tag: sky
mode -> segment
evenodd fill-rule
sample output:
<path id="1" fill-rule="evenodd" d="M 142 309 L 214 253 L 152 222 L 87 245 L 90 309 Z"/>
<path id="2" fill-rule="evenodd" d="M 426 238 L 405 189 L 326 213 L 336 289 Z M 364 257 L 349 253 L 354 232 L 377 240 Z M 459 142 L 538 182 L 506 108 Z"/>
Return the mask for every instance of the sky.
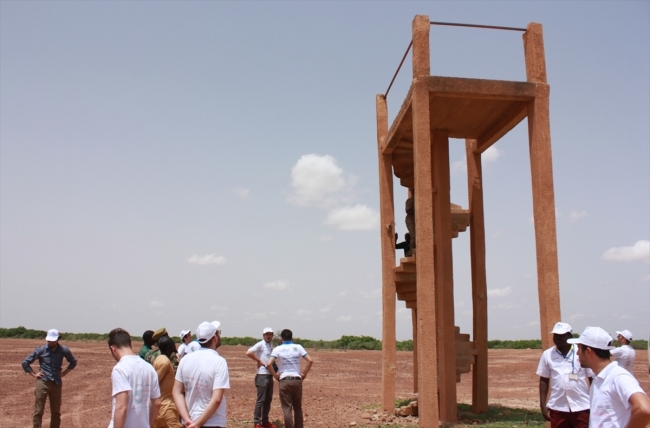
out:
<path id="1" fill-rule="evenodd" d="M 611 333 L 628 328 L 636 338 L 649 338 L 650 286 L 650 2 L 605 2 L 403 2 L 123 2 L 1 1 L 0 6 L 0 326 L 102 333 L 121 326 L 136 335 L 165 326 L 174 336 L 207 320 L 220 320 L 224 336 L 261 336 L 263 327 L 290 328 L 297 337 L 331 340 L 347 334 L 381 337 L 381 270 L 375 96 L 384 93 L 409 43 L 413 17 L 420 13 L 435 21 L 518 27 L 534 22 L 543 24 L 550 103 L 562 321 L 570 323 L 576 332 L 597 324 Z M 490 339 L 534 339 L 540 336 L 527 124 L 525 120 L 483 155 L 488 298 L 488 334 Z M 526 81 L 521 32 L 433 26 L 430 33 L 432 75 Z M 453 240 L 455 318 L 463 333 L 472 333 L 468 231 Z M 468 207 L 463 140 L 450 140 L 451 202 Z M 388 96 L 389 121 L 396 115 L 412 81 L 410 55 Z M 412 338 L 410 311 L 397 302 L 397 336 L 400 341 Z M 395 179 L 396 229 L 402 237 L 405 191 Z"/>

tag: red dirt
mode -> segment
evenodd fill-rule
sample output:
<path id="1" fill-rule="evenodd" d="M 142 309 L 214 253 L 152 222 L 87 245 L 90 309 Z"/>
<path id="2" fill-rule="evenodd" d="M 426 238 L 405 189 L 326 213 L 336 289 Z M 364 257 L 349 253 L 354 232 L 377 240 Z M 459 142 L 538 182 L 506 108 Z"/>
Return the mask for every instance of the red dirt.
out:
<path id="1" fill-rule="evenodd" d="M 354 420 L 360 426 L 373 424 L 360 418 L 361 414 L 369 409 L 377 409 L 381 393 L 380 351 L 310 351 L 314 361 L 313 369 L 304 385 L 303 407 L 306 414 L 306 427 L 346 427 Z M 115 363 L 104 342 L 67 342 L 80 363 L 64 380 L 62 414 L 62 426 L 70 428 L 106 427 L 110 421 L 111 407 L 111 393 L 110 372 Z M 538 377 L 534 374 L 540 355 L 540 350 L 489 350 L 489 402 L 512 407 L 536 408 L 538 404 Z M 35 347 L 45 342 L 37 340 L 0 339 L 0 425 L 4 427 L 30 427 L 33 407 L 34 380 L 23 372 L 20 363 Z M 230 372 L 231 388 L 227 393 L 229 427 L 252 426 L 255 390 L 253 385 L 254 365 L 245 355 L 246 346 L 224 346 L 218 350 L 227 360 Z M 398 352 L 397 396 L 412 397 L 412 352 Z M 650 391 L 650 382 L 648 376 L 647 351 L 637 351 L 635 374 L 645 391 Z M 458 402 L 471 403 L 471 374 L 465 374 L 458 386 Z M 271 420 L 280 420 L 282 416 L 276 388 L 271 413 Z M 47 410 L 44 419 L 44 428 L 49 427 L 49 415 Z M 405 420 L 399 424 L 409 425 Z"/>

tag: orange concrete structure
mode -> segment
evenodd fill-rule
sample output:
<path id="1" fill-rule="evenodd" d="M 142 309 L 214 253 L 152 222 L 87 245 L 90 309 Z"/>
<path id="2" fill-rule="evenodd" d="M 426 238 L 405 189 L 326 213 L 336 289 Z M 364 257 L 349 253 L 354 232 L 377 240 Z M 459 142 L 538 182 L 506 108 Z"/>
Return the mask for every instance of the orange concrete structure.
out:
<path id="1" fill-rule="evenodd" d="M 506 81 L 430 76 L 429 28 L 432 23 L 427 16 L 417 15 L 413 21 L 412 56 L 413 82 L 396 117 L 389 128 L 386 95 L 376 97 L 379 164 L 383 307 L 382 408 L 392 413 L 395 399 L 396 334 L 395 329 L 396 299 L 403 300 L 412 311 L 414 352 L 414 390 L 418 392 L 419 426 L 438 427 L 439 422 L 456 422 L 456 385 L 461 373 L 472 371 L 473 411 L 486 412 L 488 403 L 487 364 L 487 290 L 481 154 L 524 119 L 528 120 L 541 333 L 544 348 L 551 346 L 549 332 L 560 317 L 555 211 L 549 119 L 549 87 L 547 83 L 542 28 L 540 24 L 530 23 L 523 32 L 527 81 Z M 473 342 L 455 326 L 454 315 L 452 239 L 469 227 L 473 309 Z M 415 200 L 416 247 L 413 256 L 402 258 L 397 267 L 395 257 L 395 203 L 393 193 L 394 176 Z M 465 209 L 450 202 L 449 138 L 465 139 L 469 206 Z"/>

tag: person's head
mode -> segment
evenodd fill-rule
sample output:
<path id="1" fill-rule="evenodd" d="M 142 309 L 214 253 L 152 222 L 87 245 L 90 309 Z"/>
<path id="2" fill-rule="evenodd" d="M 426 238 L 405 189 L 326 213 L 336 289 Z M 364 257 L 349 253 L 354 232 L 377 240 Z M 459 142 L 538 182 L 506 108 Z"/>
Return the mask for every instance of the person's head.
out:
<path id="1" fill-rule="evenodd" d="M 406 242 L 410 242 L 411 238 L 411 237 L 410 233 L 405 233 L 404 237 L 405 241 Z"/>
<path id="2" fill-rule="evenodd" d="M 148 330 L 144 332 L 142 336 L 144 343 L 149 347 L 150 347 L 155 343 L 152 338 L 154 333 L 154 331 L 150 330 Z"/>
<path id="3" fill-rule="evenodd" d="M 577 354 L 580 359 L 581 366 L 588 368 L 595 369 L 610 359 L 610 350 L 614 348 L 612 345 L 613 341 L 611 337 L 606 331 L 599 327 L 587 327 L 578 339 L 569 339 L 567 343 L 579 345 Z"/>
<path id="4" fill-rule="evenodd" d="M 49 329 L 46 336 L 46 340 L 47 342 L 49 347 L 53 349 L 57 347 L 60 336 L 60 333 L 55 329 Z"/>
<path id="5" fill-rule="evenodd" d="M 166 329 L 166 328 L 163 327 L 155 331 L 152 336 L 153 343 L 157 343 L 161 337 L 167 336 L 168 338 L 168 333 Z"/>
<path id="6" fill-rule="evenodd" d="M 561 350 L 569 347 L 567 340 L 573 338 L 572 332 L 572 328 L 569 324 L 561 322 L 557 322 L 551 332 L 553 335 L 553 342 L 557 348 Z"/>
<path id="7" fill-rule="evenodd" d="M 632 340 L 632 333 L 628 330 L 624 330 L 622 331 L 616 331 L 617 335 L 617 341 L 622 345 L 629 345 Z"/>
<path id="8" fill-rule="evenodd" d="M 270 343 L 272 341 L 274 333 L 273 334 L 273 329 L 269 327 L 265 327 L 263 331 L 263 338 L 266 343 Z"/>
<path id="9" fill-rule="evenodd" d="M 172 353 L 176 352 L 176 345 L 172 338 L 168 336 L 162 336 L 158 341 L 159 350 L 160 350 L 162 354 L 168 356 L 166 357 L 171 357 Z"/>
<path id="10" fill-rule="evenodd" d="M 202 323 L 197 327 L 196 332 L 197 339 L 201 347 L 205 348 L 214 349 L 216 350 L 221 344 L 220 336 L 221 332 L 219 328 L 220 324 L 218 321 L 208 322 L 207 321 Z"/>
<path id="11" fill-rule="evenodd" d="M 187 344 L 192 341 L 192 335 L 190 330 L 182 330 L 179 336 L 184 344 Z"/>
<path id="12" fill-rule="evenodd" d="M 292 339 L 292 331 L 288 329 L 285 329 L 281 331 L 280 335 L 283 341 L 291 341 Z"/>
<path id="13" fill-rule="evenodd" d="M 125 330 L 121 328 L 117 328 L 110 331 L 108 337 L 108 345 L 111 352 L 116 361 L 119 361 L 122 355 L 130 350 L 132 353 L 131 346 L 131 337 L 129 333 Z"/>

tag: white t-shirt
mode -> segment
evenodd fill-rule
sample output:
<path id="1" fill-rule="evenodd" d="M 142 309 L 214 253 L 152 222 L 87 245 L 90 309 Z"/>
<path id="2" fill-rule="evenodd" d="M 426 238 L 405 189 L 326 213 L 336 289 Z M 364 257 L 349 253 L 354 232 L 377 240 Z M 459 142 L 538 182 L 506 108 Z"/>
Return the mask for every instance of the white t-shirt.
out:
<path id="1" fill-rule="evenodd" d="M 301 367 L 301 357 L 305 357 L 307 353 L 301 345 L 290 342 L 284 342 L 280 345 L 272 350 L 271 357 L 276 358 L 279 372 L 280 374 L 280 379 L 289 376 L 296 377 L 300 377 Z"/>
<path id="2" fill-rule="evenodd" d="M 201 348 L 197 351 L 187 355 L 180 361 L 175 379 L 184 384 L 185 394 L 185 400 L 190 417 L 194 420 L 201 416 L 212 398 L 213 390 L 230 388 L 227 361 L 214 350 L 206 348 Z M 226 397 L 225 394 L 216 412 L 203 424 L 207 426 L 226 426 Z"/>
<path id="3" fill-rule="evenodd" d="M 611 350 L 610 349 L 610 354 L 613 356 L 615 361 L 617 361 L 619 366 L 625 369 L 633 375 L 634 364 L 635 360 L 635 350 L 629 345 L 623 345 L 619 347 Z"/>
<path id="4" fill-rule="evenodd" d="M 129 391 L 128 396 L 128 404 L 125 428 L 136 428 L 149 427 L 149 412 L 151 399 L 155 399 L 161 396 L 156 372 L 152 366 L 137 355 L 128 355 L 122 357 L 118 363 L 113 368 L 111 377 L 112 383 L 112 410 L 111 421 L 108 428 L 112 428 L 115 414 L 116 400 L 115 396 L 120 392 Z"/>
<path id="5" fill-rule="evenodd" d="M 179 358 L 181 358 L 186 354 L 192 353 L 193 352 L 201 348 L 200 344 L 196 341 L 192 341 L 187 344 L 184 343 L 179 346 L 177 353 Z"/>
<path id="6" fill-rule="evenodd" d="M 550 379 L 550 394 L 547 405 L 547 408 L 558 411 L 567 412 L 573 412 L 585 410 L 590 408 L 589 399 L 589 386 L 587 378 L 594 377 L 594 373 L 589 369 L 582 368 L 574 345 L 565 358 L 555 348 L 555 346 L 544 351 L 540 359 L 536 374 L 542 377 Z"/>
<path id="7" fill-rule="evenodd" d="M 266 365 L 271 355 L 273 348 L 271 344 L 266 342 L 265 340 L 262 340 L 251 347 L 247 350 L 253 352 L 262 362 L 264 364 L 257 369 L 257 374 L 271 375 L 266 367 Z"/>
<path id="8" fill-rule="evenodd" d="M 634 394 L 638 392 L 645 393 L 636 380 L 628 371 L 620 367 L 616 362 L 612 362 L 605 367 L 594 379 L 590 393 L 590 399 L 591 405 L 589 427 L 592 428 L 605 427 L 609 428 L 626 427 L 629 421 L 631 414 L 629 399 Z"/>

